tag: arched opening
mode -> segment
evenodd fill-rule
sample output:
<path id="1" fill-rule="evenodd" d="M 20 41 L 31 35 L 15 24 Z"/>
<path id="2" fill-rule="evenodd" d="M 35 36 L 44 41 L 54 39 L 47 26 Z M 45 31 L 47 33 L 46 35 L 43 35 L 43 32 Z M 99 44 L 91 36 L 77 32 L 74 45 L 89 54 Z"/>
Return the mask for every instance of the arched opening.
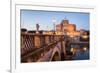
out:
<path id="1" fill-rule="evenodd" d="M 61 58 L 60 57 L 58 52 L 56 52 L 53 56 L 51 61 L 60 61 Z"/>

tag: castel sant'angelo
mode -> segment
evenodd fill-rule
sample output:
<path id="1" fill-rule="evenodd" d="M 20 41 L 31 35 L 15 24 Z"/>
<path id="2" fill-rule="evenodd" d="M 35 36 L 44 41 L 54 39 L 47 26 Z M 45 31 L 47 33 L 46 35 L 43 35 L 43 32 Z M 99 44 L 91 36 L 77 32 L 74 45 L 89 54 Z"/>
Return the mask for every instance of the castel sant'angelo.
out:
<path id="1" fill-rule="evenodd" d="M 77 31 L 76 26 L 75 24 L 68 23 L 70 22 L 66 19 L 63 19 L 60 24 L 57 24 L 56 27 L 56 32 L 64 32 L 64 34 L 65 34 L 72 37 L 76 36 L 80 36 L 80 31 Z"/>

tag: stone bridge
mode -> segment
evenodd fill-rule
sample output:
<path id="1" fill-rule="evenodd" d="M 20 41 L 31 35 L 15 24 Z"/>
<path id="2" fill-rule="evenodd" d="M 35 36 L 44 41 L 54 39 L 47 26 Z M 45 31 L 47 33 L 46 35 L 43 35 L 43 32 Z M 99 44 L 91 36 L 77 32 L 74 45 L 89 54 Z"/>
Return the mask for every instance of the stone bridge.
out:
<path id="1" fill-rule="evenodd" d="M 38 34 L 40 33 L 36 34 L 25 32 L 21 32 L 21 61 L 22 63 L 33 62 L 40 62 L 53 61 L 57 61 L 55 60 L 59 61 L 63 58 L 66 57 L 66 51 L 65 46 L 64 37 L 63 35 L 59 35 L 51 34 L 52 35 L 48 34 Z"/>

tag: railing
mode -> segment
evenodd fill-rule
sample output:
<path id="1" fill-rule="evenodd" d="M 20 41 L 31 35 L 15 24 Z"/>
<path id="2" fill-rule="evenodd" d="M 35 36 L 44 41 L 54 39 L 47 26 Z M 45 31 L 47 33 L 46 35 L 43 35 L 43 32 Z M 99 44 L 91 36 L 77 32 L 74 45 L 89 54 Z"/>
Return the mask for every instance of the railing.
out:
<path id="1" fill-rule="evenodd" d="M 63 40 L 63 36 L 61 35 L 47 35 L 39 34 L 27 33 L 23 32 L 25 33 L 21 33 L 21 62 L 25 62 L 36 61 L 47 52 L 51 49 L 53 49 L 53 48 L 57 43 L 62 41 Z"/>

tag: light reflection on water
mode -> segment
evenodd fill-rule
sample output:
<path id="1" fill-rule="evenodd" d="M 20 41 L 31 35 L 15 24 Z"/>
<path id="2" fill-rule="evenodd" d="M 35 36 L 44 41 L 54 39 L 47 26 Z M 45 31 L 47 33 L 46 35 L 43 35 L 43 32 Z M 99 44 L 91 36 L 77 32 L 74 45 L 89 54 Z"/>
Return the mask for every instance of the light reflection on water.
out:
<path id="1" fill-rule="evenodd" d="M 89 60 L 89 54 L 90 56 L 89 49 L 88 45 L 83 45 L 85 46 L 81 45 L 71 45 L 70 53 L 71 51 L 73 53 L 72 58 L 72 60 Z"/>
<path id="2" fill-rule="evenodd" d="M 88 49 L 84 51 L 82 51 L 78 49 L 76 53 L 72 58 L 74 59 L 72 60 L 88 60 L 89 58 L 89 49 Z"/>

